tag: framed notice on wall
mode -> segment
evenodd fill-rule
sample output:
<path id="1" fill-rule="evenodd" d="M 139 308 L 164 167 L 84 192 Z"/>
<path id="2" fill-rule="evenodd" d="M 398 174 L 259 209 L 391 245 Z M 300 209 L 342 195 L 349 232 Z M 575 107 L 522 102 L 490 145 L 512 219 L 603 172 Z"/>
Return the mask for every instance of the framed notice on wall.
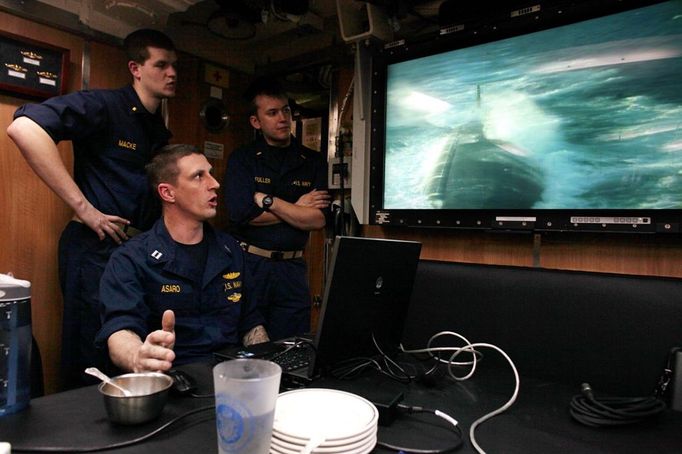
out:
<path id="1" fill-rule="evenodd" d="M 69 50 L 10 34 L 0 31 L 0 90 L 6 91 L 43 99 L 58 95 L 64 94 L 66 89 L 66 82 L 69 59 Z"/>

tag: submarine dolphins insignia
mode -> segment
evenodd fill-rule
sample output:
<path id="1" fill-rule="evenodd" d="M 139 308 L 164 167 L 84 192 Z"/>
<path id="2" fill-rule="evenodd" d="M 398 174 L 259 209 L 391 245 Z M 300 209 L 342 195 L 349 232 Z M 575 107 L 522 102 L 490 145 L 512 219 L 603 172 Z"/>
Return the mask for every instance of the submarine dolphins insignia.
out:
<path id="1" fill-rule="evenodd" d="M 239 302 L 241 300 L 242 294 L 240 293 L 234 293 L 228 296 L 227 297 L 227 298 L 230 302 L 235 303 Z"/>

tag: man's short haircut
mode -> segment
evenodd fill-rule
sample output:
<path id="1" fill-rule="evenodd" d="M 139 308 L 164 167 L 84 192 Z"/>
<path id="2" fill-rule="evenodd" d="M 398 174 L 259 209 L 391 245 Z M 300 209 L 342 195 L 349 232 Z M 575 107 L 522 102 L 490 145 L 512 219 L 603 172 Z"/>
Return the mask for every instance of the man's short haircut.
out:
<path id="1" fill-rule="evenodd" d="M 129 61 L 134 61 L 138 63 L 143 63 L 151 56 L 147 47 L 153 47 L 172 51 L 176 50 L 174 43 L 165 33 L 152 29 L 140 29 L 130 33 L 124 40 L 124 49 Z"/>
<path id="2" fill-rule="evenodd" d="M 288 99 L 288 95 L 279 81 L 271 77 L 260 76 L 254 79 L 245 92 L 244 97 L 245 101 L 249 103 L 250 107 L 249 115 L 255 115 L 258 107 L 255 101 L 257 96 L 261 95 L 276 98 Z"/>
<path id="3" fill-rule="evenodd" d="M 167 183 L 176 184 L 179 173 L 179 169 L 177 163 L 179 159 L 192 154 L 203 154 L 196 146 L 185 144 L 174 144 L 167 145 L 158 150 L 150 162 L 145 167 L 149 184 L 158 197 L 157 188 L 160 183 Z"/>

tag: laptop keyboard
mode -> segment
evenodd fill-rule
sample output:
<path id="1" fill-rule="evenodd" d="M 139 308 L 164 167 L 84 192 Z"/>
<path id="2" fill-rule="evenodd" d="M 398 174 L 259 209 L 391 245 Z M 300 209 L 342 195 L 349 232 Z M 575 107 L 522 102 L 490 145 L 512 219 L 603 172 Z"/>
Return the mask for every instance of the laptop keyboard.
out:
<path id="1" fill-rule="evenodd" d="M 293 348 L 284 351 L 270 358 L 271 361 L 281 366 L 283 372 L 288 372 L 309 366 L 312 359 L 312 349 L 304 347 L 302 348 Z"/>

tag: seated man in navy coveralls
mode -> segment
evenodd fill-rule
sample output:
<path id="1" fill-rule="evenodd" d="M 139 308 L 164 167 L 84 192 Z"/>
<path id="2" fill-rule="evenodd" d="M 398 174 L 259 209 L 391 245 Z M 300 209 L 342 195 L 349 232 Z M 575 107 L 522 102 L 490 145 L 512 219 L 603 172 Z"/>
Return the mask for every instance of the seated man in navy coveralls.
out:
<path id="1" fill-rule="evenodd" d="M 7 132 L 14 141 L 35 173 L 74 211 L 74 216 L 63 232 L 59 244 L 59 273 L 64 302 L 62 341 L 62 384 L 64 388 L 78 387 L 96 380 L 82 373 L 87 366 L 103 367 L 107 357 L 94 347 L 94 338 L 100 326 L 98 302 L 100 276 L 109 257 L 119 244 L 137 231 L 147 230 L 159 216 L 159 206 L 148 186 L 144 167 L 150 160 L 153 152 L 168 143 L 170 133 L 165 126 L 159 107 L 163 99 L 174 96 L 176 88 L 176 55 L 172 41 L 159 31 L 144 29 L 131 33 L 123 42 L 129 60 L 128 66 L 133 78 L 132 84 L 119 89 L 83 91 L 52 98 L 40 104 L 29 104 L 19 108 Z M 72 179 L 55 144 L 62 140 L 72 140 L 74 156 L 74 170 Z"/>
<path id="2" fill-rule="evenodd" d="M 200 150 L 188 145 L 169 145 L 161 150 L 147 167 L 150 181 L 162 203 L 162 216 L 150 230 L 130 240 L 112 254 L 101 280 L 102 328 L 97 337 L 98 346 L 107 345 L 112 363 L 126 371 L 166 371 L 173 365 L 209 359 L 214 350 L 241 343 L 248 345 L 269 340 L 262 325 L 262 318 L 249 298 L 249 282 L 244 269 L 244 254 L 236 240 L 225 233 L 213 229 L 206 221 L 216 215 L 218 183 L 211 174 L 211 166 Z"/>
<path id="3" fill-rule="evenodd" d="M 310 310 L 311 302 L 305 264 L 302 255 L 310 231 L 321 229 L 325 226 L 330 201 L 327 189 L 327 167 L 325 158 L 322 154 L 299 145 L 291 136 L 291 112 L 286 94 L 276 82 L 268 79 L 257 79 L 246 92 L 246 98 L 251 104 L 250 124 L 262 134 L 255 142 L 237 149 L 230 155 L 224 181 L 226 206 L 233 233 L 241 242 L 246 254 L 247 265 L 255 279 L 260 311 L 265 318 L 267 332 L 273 340 L 310 332 Z"/>

